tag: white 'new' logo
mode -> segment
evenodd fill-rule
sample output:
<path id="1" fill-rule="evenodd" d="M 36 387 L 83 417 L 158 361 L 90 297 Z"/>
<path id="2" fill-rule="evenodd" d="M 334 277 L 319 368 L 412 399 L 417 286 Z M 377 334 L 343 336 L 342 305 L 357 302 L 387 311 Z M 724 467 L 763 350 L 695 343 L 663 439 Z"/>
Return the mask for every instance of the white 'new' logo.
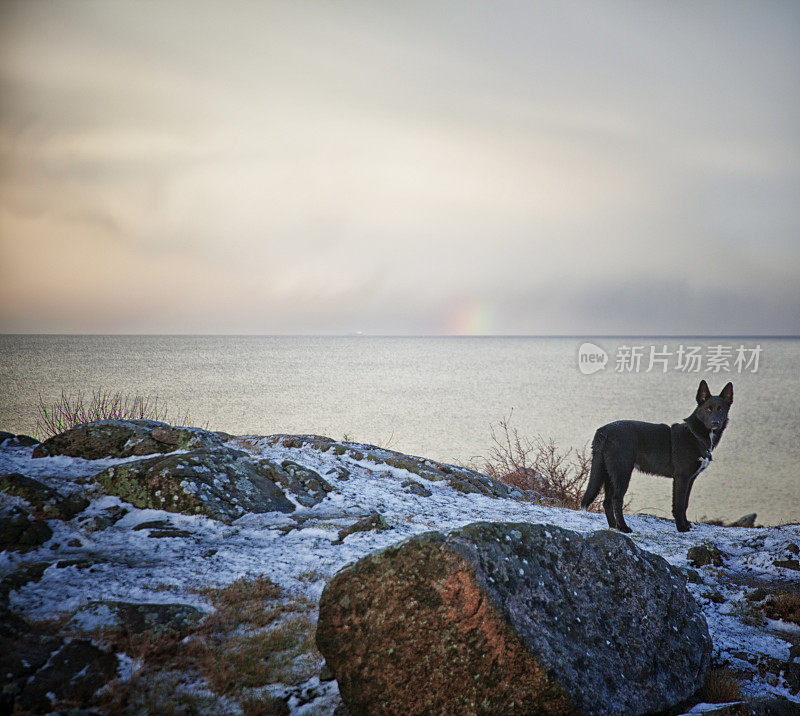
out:
<path id="1" fill-rule="evenodd" d="M 580 346 L 578 353 L 578 367 L 582 374 L 589 375 L 604 369 L 608 361 L 608 354 L 600 347 L 592 343 L 586 342 Z"/>

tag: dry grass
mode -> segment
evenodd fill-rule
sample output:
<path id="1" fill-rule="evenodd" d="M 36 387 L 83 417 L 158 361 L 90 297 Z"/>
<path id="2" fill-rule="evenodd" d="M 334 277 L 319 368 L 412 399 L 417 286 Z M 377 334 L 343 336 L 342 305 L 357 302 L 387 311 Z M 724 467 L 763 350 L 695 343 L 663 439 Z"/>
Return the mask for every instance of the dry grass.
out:
<path id="1" fill-rule="evenodd" d="M 126 630 L 102 629 L 92 635 L 96 641 L 103 644 L 117 653 L 124 653 L 132 658 L 152 666 L 165 666 L 174 663 L 179 656 L 181 649 L 182 635 L 175 633 L 163 633 L 157 634 L 150 630 L 145 630 L 141 632 L 130 632 Z"/>
<path id="2" fill-rule="evenodd" d="M 217 693 L 224 694 L 276 682 L 295 684 L 305 681 L 318 671 L 323 661 L 314 644 L 314 623 L 309 613 L 313 605 L 304 598 L 292 598 L 281 588 L 262 576 L 253 580 L 242 578 L 224 588 L 202 590 L 216 608 L 186 645 L 187 656 Z"/>
<path id="3" fill-rule="evenodd" d="M 694 697 L 705 703 L 725 703 L 738 701 L 742 700 L 741 679 L 735 672 L 727 668 L 708 668 L 704 683 Z"/>
<path id="4" fill-rule="evenodd" d="M 186 644 L 186 655 L 217 693 L 224 694 L 271 683 L 298 684 L 309 678 L 321 668 L 322 658 L 314 645 L 314 622 L 310 615 L 314 605 L 303 597 L 291 597 L 280 587 L 262 576 L 252 579 L 242 578 L 221 589 L 208 589 L 201 591 L 217 609 Z"/>
<path id="5" fill-rule="evenodd" d="M 260 575 L 253 579 L 243 577 L 222 588 L 203 588 L 199 593 L 206 597 L 215 606 L 215 611 L 204 621 L 204 630 L 211 631 L 226 628 L 231 625 L 246 624 L 251 627 L 262 627 L 271 624 L 283 610 L 283 599 L 286 595 L 285 590 L 264 576 Z"/>
<path id="6" fill-rule="evenodd" d="M 305 681 L 320 670 L 322 657 L 315 653 L 314 636 L 314 621 L 307 615 L 295 615 L 283 619 L 269 628 L 257 632 L 249 631 L 236 635 L 231 632 L 217 632 L 213 634 L 204 634 L 190 641 L 187 645 L 188 652 L 200 672 L 216 693 L 225 694 L 239 691 L 244 688 L 259 687 L 272 683 L 295 685 Z"/>
<path id="7" fill-rule="evenodd" d="M 491 426 L 491 444 L 488 455 L 472 458 L 471 467 L 507 484 L 538 493 L 542 498 L 571 509 L 578 509 L 589 477 L 591 457 L 586 446 L 579 450 L 572 448 L 562 451 L 552 438 L 546 439 L 539 435 L 532 437 L 521 436 L 516 428 L 511 426 L 512 413 L 500 420 L 497 427 Z"/>
<path id="8" fill-rule="evenodd" d="M 759 627 L 764 626 L 764 615 L 761 607 L 757 604 L 745 601 L 734 603 L 733 609 L 731 613 L 743 623 L 748 626 Z"/>
<path id="9" fill-rule="evenodd" d="M 216 608 L 186 639 L 179 635 L 131 634 L 106 630 L 97 634 L 98 640 L 137 660 L 141 667 L 129 682 L 116 682 L 96 705 L 112 713 L 197 713 L 205 711 L 190 702 L 194 697 L 176 692 L 175 697 L 162 693 L 171 680 L 192 679 L 205 682 L 213 693 L 209 698 L 228 697 L 235 700 L 245 698 L 246 690 L 274 683 L 298 685 L 320 671 L 323 661 L 314 643 L 313 603 L 304 597 L 294 597 L 264 576 L 240 579 L 223 588 L 206 588 L 198 591 Z M 246 713 L 281 713 L 281 701 L 264 698 L 246 698 Z M 160 709 L 148 710 L 150 704 L 164 698 L 165 702 Z"/>
<path id="10" fill-rule="evenodd" d="M 800 594 L 785 592 L 779 592 L 769 596 L 764 606 L 764 613 L 768 618 L 792 623 L 800 625 Z"/>
<path id="11" fill-rule="evenodd" d="M 328 575 L 321 571 L 316 569 L 312 569 L 303 572 L 296 576 L 299 582 L 310 583 L 328 579 Z"/>
<path id="12" fill-rule="evenodd" d="M 204 713 L 217 713 L 221 710 L 219 700 L 213 695 L 200 695 L 192 688 L 193 684 L 186 682 L 185 675 L 178 671 L 143 669 L 134 672 L 128 681 L 115 681 L 100 690 L 93 705 L 109 715 L 124 714 L 134 715 L 147 714 L 156 714 L 167 716 L 191 716 Z"/>
<path id="13" fill-rule="evenodd" d="M 253 695 L 241 700 L 240 705 L 242 709 L 244 716 L 288 716 L 290 712 L 288 705 L 283 699 L 266 695 Z"/>
<path id="14" fill-rule="evenodd" d="M 81 391 L 74 395 L 68 394 L 62 390 L 60 397 L 57 401 L 49 404 L 39 395 L 36 429 L 37 437 L 44 439 L 64 432 L 76 426 L 97 420 L 114 419 L 141 419 L 154 420 L 179 425 L 191 425 L 188 413 L 172 413 L 166 405 L 156 396 L 144 396 L 119 392 L 113 392 L 96 389 L 88 397 Z"/>

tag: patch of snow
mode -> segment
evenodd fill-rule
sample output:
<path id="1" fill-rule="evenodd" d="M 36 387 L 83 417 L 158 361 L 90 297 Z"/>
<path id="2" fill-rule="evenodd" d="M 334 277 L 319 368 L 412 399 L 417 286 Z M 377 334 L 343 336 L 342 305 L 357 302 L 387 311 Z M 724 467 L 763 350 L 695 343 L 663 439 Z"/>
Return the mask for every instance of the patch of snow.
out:
<path id="1" fill-rule="evenodd" d="M 140 660 L 134 659 L 126 654 L 122 653 L 117 653 L 116 656 L 118 660 L 117 671 L 118 677 L 123 681 L 129 681 L 132 677 L 136 670 L 140 668 L 141 664 Z"/>
<path id="2" fill-rule="evenodd" d="M 781 620 L 776 620 L 767 618 L 767 627 L 772 630 L 789 634 L 800 636 L 800 625 L 799 625 Z"/>
<path id="3" fill-rule="evenodd" d="M 116 622 L 115 616 L 110 608 L 107 604 L 98 604 L 93 607 L 80 610 L 73 616 L 68 625 L 69 627 L 85 633 L 91 632 L 96 629 L 114 626 Z"/>
<path id="4" fill-rule="evenodd" d="M 719 703 L 715 704 L 705 703 L 696 704 L 691 710 L 687 712 L 682 716 L 686 716 L 689 714 L 700 714 L 717 709 L 734 705 L 741 702 L 728 702 L 724 703 Z"/>

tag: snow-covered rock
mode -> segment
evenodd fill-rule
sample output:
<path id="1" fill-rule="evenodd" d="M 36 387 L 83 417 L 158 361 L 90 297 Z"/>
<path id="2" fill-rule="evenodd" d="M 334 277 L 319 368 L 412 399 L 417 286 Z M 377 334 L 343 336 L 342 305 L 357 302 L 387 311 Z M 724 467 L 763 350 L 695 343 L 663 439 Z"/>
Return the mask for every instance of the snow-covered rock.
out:
<path id="1" fill-rule="evenodd" d="M 244 496 L 219 494 L 241 508 L 225 522 L 206 515 L 170 511 L 153 502 L 141 507 L 106 490 L 94 477 L 103 471 L 148 458 L 144 456 L 86 458 L 57 455 L 33 458 L 33 445 L 7 438 L 0 445 L 0 476 L 12 473 L 34 479 L 62 498 L 85 499 L 89 504 L 75 515 L 50 513 L 39 516 L 52 534 L 26 552 L 6 548 L 0 554 L 0 606 L 7 601 L 9 618 L 45 625 L 59 645 L 69 635 L 68 620 L 92 602 L 189 605 L 207 614 L 215 608 L 207 590 L 225 588 L 238 580 L 265 579 L 279 586 L 289 601 L 285 612 L 273 607 L 273 616 L 312 651 L 316 605 L 326 584 L 338 570 L 379 549 L 430 530 L 446 532 L 478 521 L 553 524 L 585 535 L 606 528 L 604 516 L 537 504 L 530 495 L 467 469 L 370 446 L 314 436 L 220 437 L 222 448 L 242 452 L 236 459 L 253 466 L 269 461 L 287 475 L 290 485 L 274 482 L 292 506 L 292 512 L 246 510 Z M 797 551 L 800 540 L 800 525 L 733 529 L 696 523 L 689 533 L 676 533 L 673 522 L 646 515 L 630 515 L 633 542 L 693 576 L 688 588 L 704 613 L 713 643 L 712 669 L 725 666 L 740 675 L 744 697 L 800 699 L 796 675 L 800 665 L 789 652 L 798 635 L 767 623 L 760 603 L 745 600 L 758 587 L 767 593 L 798 590 Z M 340 702 L 336 683 L 322 671 L 308 678 L 308 668 L 291 670 L 299 663 L 316 664 L 319 654 L 291 654 L 283 671 L 271 681 L 252 680 L 247 687 L 217 687 L 192 666 L 175 668 L 119 652 L 117 689 L 136 687 L 159 699 L 158 684 L 168 684 L 168 692 L 202 713 L 240 713 L 243 701 L 260 698 L 284 701 L 292 713 L 332 713 Z M 690 572 L 686 551 L 695 546 L 719 549 L 723 559 Z M 1 507 L 34 514 L 36 508 L 23 494 L 0 492 Z M 375 529 L 351 532 L 348 528 L 376 513 Z M 191 448 L 176 445 L 152 458 L 173 458 Z M 243 646 L 264 635 L 232 632 Z M 41 667 L 29 660 L 25 679 Z M 326 491 L 314 482 L 314 474 L 331 487 Z"/>
<path id="2" fill-rule="evenodd" d="M 34 447 L 33 456 L 38 458 L 59 455 L 89 459 L 118 458 L 171 452 L 180 449 L 214 448 L 222 444 L 224 438 L 218 434 L 197 428 L 173 427 L 162 422 L 149 420 L 101 420 L 77 426 L 51 438 Z"/>
<path id="3" fill-rule="evenodd" d="M 279 467 L 267 460 L 255 461 L 249 459 L 246 453 L 226 447 L 211 450 L 201 449 L 155 457 L 112 466 L 97 474 L 94 478 L 108 494 L 115 495 L 139 508 L 151 508 L 192 515 L 204 515 L 228 522 L 249 513 L 291 512 L 296 508 L 277 485 L 278 475 L 284 474 Z"/>

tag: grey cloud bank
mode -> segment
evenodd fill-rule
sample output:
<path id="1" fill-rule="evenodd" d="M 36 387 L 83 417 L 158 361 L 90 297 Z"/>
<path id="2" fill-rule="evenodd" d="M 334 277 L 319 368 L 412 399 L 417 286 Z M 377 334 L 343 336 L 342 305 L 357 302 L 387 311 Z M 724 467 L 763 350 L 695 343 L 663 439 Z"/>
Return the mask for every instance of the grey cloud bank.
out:
<path id="1" fill-rule="evenodd" d="M 694 333 L 799 334 L 800 323 L 800 7 L 791 3 L 624 4 L 620 3 L 318 3 L 1 3 L 0 13 L 0 330 L 10 332 L 498 333 L 503 334 Z"/>

